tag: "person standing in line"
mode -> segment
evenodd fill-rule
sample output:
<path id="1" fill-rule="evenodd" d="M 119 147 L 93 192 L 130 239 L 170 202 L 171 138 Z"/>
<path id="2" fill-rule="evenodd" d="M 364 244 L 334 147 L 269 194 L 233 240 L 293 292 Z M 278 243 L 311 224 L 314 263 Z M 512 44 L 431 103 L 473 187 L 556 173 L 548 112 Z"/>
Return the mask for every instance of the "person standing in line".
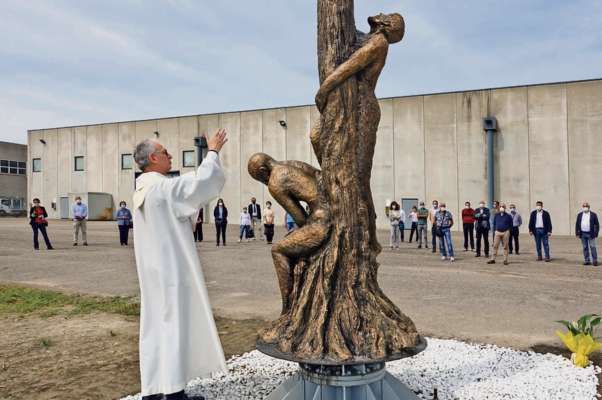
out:
<path id="1" fill-rule="evenodd" d="M 44 240 L 47 250 L 54 250 L 48 237 L 46 228 L 48 225 L 47 219 L 48 215 L 44 207 L 40 205 L 40 200 L 37 198 L 33 198 L 33 205 L 30 209 L 29 213 L 30 221 L 30 226 L 32 227 L 33 235 L 33 242 L 34 250 L 39 250 L 38 232 L 41 232 Z"/>
<path id="2" fill-rule="evenodd" d="M 121 201 L 119 209 L 116 216 L 120 237 L 120 246 L 128 246 L 129 231 L 131 227 L 132 223 L 132 215 L 129 209 L 127 209 L 127 205 L 125 201 Z"/>
<path id="3" fill-rule="evenodd" d="M 513 250 L 516 255 L 519 255 L 519 239 L 520 227 L 522 224 L 522 218 L 520 214 L 516 209 L 516 207 L 514 204 L 510 204 L 510 214 L 513 219 L 513 226 L 510 233 L 509 248 L 509 254 L 513 254 Z M 514 241 L 514 246 L 512 245 Z"/>
<path id="4" fill-rule="evenodd" d="M 485 202 L 481 201 L 478 208 L 475 211 L 476 239 L 476 253 L 475 257 L 481 257 L 481 242 L 484 241 L 484 253 L 485 257 L 489 257 L 489 244 L 488 233 L 490 229 L 490 210 L 485 206 Z"/>
<path id="5" fill-rule="evenodd" d="M 535 239 L 536 248 L 538 257 L 537 256 L 537 261 L 542 261 L 542 246 L 545 253 L 545 262 L 550 262 L 549 236 L 552 234 L 552 224 L 550 215 L 547 211 L 543 209 L 543 201 L 536 201 L 536 209 L 531 212 L 529 222 L 529 232 Z"/>
<path id="6" fill-rule="evenodd" d="M 474 226 L 475 220 L 474 213 L 475 215 L 475 210 L 471 208 L 470 202 L 467 201 L 465 204 L 465 208 L 461 211 L 463 225 L 464 243 L 464 251 L 468 251 L 468 245 L 470 239 L 470 245 L 471 251 L 474 251 Z"/>
<path id="7" fill-rule="evenodd" d="M 251 240 L 249 236 L 249 233 L 251 229 L 252 223 L 252 217 L 248 212 L 247 207 L 243 207 L 240 217 L 240 233 L 238 242 L 240 243 L 244 237 L 247 242 Z"/>
<path id="8" fill-rule="evenodd" d="M 88 209 L 87 205 L 83 203 L 81 197 L 77 196 L 75 199 L 75 203 L 72 207 L 73 225 L 73 246 L 77 246 L 79 238 L 79 232 L 81 229 L 82 235 L 83 246 L 88 246 L 87 239 L 87 233 L 86 220 L 88 216 Z"/>
<path id="9" fill-rule="evenodd" d="M 593 266 L 598 266 L 596 242 L 596 238 L 598 237 L 600 227 L 597 214 L 591 211 L 589 203 L 584 202 L 582 206 L 582 211 L 577 216 L 575 228 L 576 236 L 581 239 L 583 249 L 584 261 L 583 265 L 587 266 L 593 264 Z M 591 253 L 591 264 L 590 261 L 590 251 Z"/>
<path id="10" fill-rule="evenodd" d="M 435 225 L 437 229 L 437 234 L 439 237 L 439 246 L 442 260 L 448 260 L 448 256 L 451 262 L 455 262 L 453 246 L 451 235 L 451 228 L 454 223 L 452 213 L 446 210 L 446 203 L 441 203 L 435 216 Z"/>
<path id="11" fill-rule="evenodd" d="M 204 210 L 205 209 L 201 208 L 198 213 L 195 225 L 195 229 L 193 233 L 195 241 L 196 242 L 202 242 L 203 240 L 203 232 L 204 214 Z"/>
<path id="12" fill-rule="evenodd" d="M 418 219 L 417 225 L 418 231 L 418 249 L 422 248 L 423 238 L 424 240 L 424 247 L 428 249 L 428 235 L 427 231 L 428 221 L 430 213 L 428 209 L 425 206 L 425 204 L 422 200 L 419 204 L 420 208 L 418 210 L 418 215 L 417 213 Z"/>
<path id="13" fill-rule="evenodd" d="M 418 217 L 418 210 L 416 206 L 412 206 L 411 213 L 410 211 L 411 229 L 410 237 L 409 240 L 409 244 L 410 242 L 411 244 L 415 234 L 416 234 L 416 241 L 418 241 L 417 227 Z"/>
<path id="14" fill-rule="evenodd" d="M 271 208 L 273 204 L 268 200 L 266 203 L 266 208 L 263 216 L 264 220 L 264 233 L 266 237 L 267 244 L 272 244 L 274 233 L 274 212 Z"/>
<path id="15" fill-rule="evenodd" d="M 261 209 L 260 205 L 256 203 L 256 198 L 252 196 L 250 203 L 247 208 L 252 220 L 252 227 L 250 228 L 253 232 L 252 240 L 256 240 L 257 236 L 259 236 L 260 240 L 264 240 L 262 229 L 262 218 Z"/>
<path id="16" fill-rule="evenodd" d="M 491 213 L 490 218 L 490 228 L 492 232 L 492 242 L 494 241 L 495 237 L 495 233 L 496 229 L 495 224 L 495 217 L 499 211 L 499 201 L 494 201 L 492 205 Z"/>
<path id="17" fill-rule="evenodd" d="M 430 212 L 431 229 L 432 243 L 431 241 L 432 247 L 432 252 L 435 253 L 436 251 L 436 242 L 437 236 L 435 226 L 436 228 L 436 222 L 435 218 L 439 211 L 439 204 L 437 200 L 433 200 L 432 205 L 433 207 Z"/>
<path id="18" fill-rule="evenodd" d="M 390 204 L 388 216 L 390 223 L 390 247 L 391 249 L 395 248 L 399 248 L 400 244 L 400 237 L 399 233 L 400 225 L 400 219 L 401 217 L 399 204 L 394 201 Z"/>
<path id="19" fill-rule="evenodd" d="M 495 227 L 493 249 L 491 258 L 488 262 L 488 264 L 495 264 L 495 262 L 500 244 L 501 243 L 503 247 L 504 257 L 504 265 L 508 265 L 508 254 L 510 234 L 513 224 L 513 218 L 506 210 L 505 204 L 501 204 L 498 208 L 498 212 L 495 217 L 494 225 Z"/>
<path id="20" fill-rule="evenodd" d="M 292 231 L 296 227 L 295 222 L 292 216 L 292 215 L 287 212 L 285 215 L 285 226 L 288 232 Z"/>
<path id="21" fill-rule="evenodd" d="M 216 246 L 220 246 L 220 234 L 222 239 L 222 245 L 226 247 L 226 235 L 228 212 L 227 208 L 222 198 L 218 199 L 216 207 L 214 209 L 214 217 L 216 229 Z"/>
<path id="22" fill-rule="evenodd" d="M 400 214 L 399 225 L 399 230 L 401 241 L 402 242 L 404 242 L 405 232 L 405 228 L 406 214 L 404 210 L 402 209 L 398 203 L 396 203 L 397 205 L 398 210 Z"/>

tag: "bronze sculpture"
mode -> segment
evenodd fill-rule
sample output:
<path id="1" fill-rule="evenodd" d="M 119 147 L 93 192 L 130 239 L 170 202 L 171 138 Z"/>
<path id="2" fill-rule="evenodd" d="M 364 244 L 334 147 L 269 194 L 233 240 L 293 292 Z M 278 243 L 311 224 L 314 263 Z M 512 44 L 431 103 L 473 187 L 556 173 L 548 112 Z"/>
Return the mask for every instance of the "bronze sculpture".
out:
<path id="1" fill-rule="evenodd" d="M 404 33 L 404 21 L 400 14 L 379 15 L 369 18 L 370 34 L 356 31 L 353 14 L 353 0 L 318 0 L 318 48 L 320 88 L 316 96 L 316 104 L 321 114 L 320 121 L 311 131 L 310 139 L 320 165 L 321 171 L 298 161 L 276 161 L 262 153 L 252 156 L 248 163 L 249 174 L 267 185 L 274 198 L 292 215 L 301 228 L 287 236 L 274 247 L 273 256 L 283 300 L 282 315 L 260 334 L 260 344 L 265 348 L 271 346 L 280 354 L 299 361 L 317 363 L 348 363 L 395 359 L 406 355 L 419 345 L 420 338 L 412 321 L 389 300 L 378 285 L 376 258 L 381 249 L 376 239 L 375 214 L 370 185 L 370 177 L 380 110 L 374 91 L 380 73 L 385 64 L 389 44 L 400 41 Z M 309 215 L 303 211 L 300 201 L 309 203 Z"/>

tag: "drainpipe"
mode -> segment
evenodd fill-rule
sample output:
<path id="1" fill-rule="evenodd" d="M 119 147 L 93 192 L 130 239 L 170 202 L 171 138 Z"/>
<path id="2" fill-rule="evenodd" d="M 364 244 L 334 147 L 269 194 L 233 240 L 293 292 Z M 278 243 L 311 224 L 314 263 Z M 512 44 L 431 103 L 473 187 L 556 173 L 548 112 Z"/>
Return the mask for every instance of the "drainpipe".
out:
<path id="1" fill-rule="evenodd" d="M 491 210 L 493 206 L 494 196 L 494 134 L 497 130 L 497 121 L 495 117 L 484 117 L 483 120 L 483 128 L 487 134 L 487 163 L 488 185 L 488 206 Z"/>
<path id="2" fill-rule="evenodd" d="M 207 152 L 208 146 L 206 138 L 203 136 L 199 136 L 194 138 L 194 144 L 197 149 L 197 168 L 201 163 L 202 161 L 205 157 Z"/>

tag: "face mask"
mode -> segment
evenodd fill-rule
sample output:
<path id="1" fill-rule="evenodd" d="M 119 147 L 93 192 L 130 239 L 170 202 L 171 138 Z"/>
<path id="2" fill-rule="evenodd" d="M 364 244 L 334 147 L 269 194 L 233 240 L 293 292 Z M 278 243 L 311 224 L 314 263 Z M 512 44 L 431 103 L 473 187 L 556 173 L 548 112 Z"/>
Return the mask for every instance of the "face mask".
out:
<path id="1" fill-rule="evenodd" d="M 468 204 L 465 205 L 466 208 L 470 208 L 470 205 Z"/>
<path id="2" fill-rule="evenodd" d="M 515 212 L 515 208 L 510 208 L 511 213 L 512 212 Z"/>
<path id="3" fill-rule="evenodd" d="M 124 205 L 119 206 L 122 208 L 123 208 L 127 207 Z"/>
<path id="4" fill-rule="evenodd" d="M 218 206 L 222 207 L 223 205 L 223 203 L 218 203 Z"/>
<path id="5" fill-rule="evenodd" d="M 37 207 L 41 204 L 39 203 L 33 203 L 34 205 L 34 207 Z"/>
<path id="6" fill-rule="evenodd" d="M 433 203 L 433 207 L 436 208 L 437 208 L 438 204 L 437 203 Z"/>
<path id="7" fill-rule="evenodd" d="M 539 205 L 535 208 L 539 211 L 541 211 L 542 210 L 542 206 Z"/>
<path id="8" fill-rule="evenodd" d="M 587 211 L 588 213 L 590 209 L 588 208 L 590 207 L 583 207 L 583 211 L 587 213 Z"/>
<path id="9" fill-rule="evenodd" d="M 446 207 L 440 207 L 441 212 L 442 211 L 445 211 L 446 209 Z"/>
<path id="10" fill-rule="evenodd" d="M 484 202 L 483 204 L 482 202 L 480 205 L 480 208 L 484 208 L 485 206 Z"/>
<path id="11" fill-rule="evenodd" d="M 500 207 L 500 209 L 499 209 L 501 213 L 504 213 L 505 212 L 505 208 L 504 207 Z"/>

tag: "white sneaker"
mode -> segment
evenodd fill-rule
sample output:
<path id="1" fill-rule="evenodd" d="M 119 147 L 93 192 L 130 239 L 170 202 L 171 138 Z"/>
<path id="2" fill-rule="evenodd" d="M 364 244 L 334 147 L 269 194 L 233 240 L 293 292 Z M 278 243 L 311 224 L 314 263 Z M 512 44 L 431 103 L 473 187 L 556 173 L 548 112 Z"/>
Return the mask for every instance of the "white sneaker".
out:
<path id="1" fill-rule="evenodd" d="M 455 260 L 455 258 L 454 257 L 450 257 L 450 262 L 454 262 Z"/>
<path id="2" fill-rule="evenodd" d="M 447 260 L 447 257 L 443 256 L 441 258 L 442 262 L 443 261 Z"/>
<path id="3" fill-rule="evenodd" d="M 241 241 L 241 239 L 238 239 L 238 243 L 242 242 Z"/>

